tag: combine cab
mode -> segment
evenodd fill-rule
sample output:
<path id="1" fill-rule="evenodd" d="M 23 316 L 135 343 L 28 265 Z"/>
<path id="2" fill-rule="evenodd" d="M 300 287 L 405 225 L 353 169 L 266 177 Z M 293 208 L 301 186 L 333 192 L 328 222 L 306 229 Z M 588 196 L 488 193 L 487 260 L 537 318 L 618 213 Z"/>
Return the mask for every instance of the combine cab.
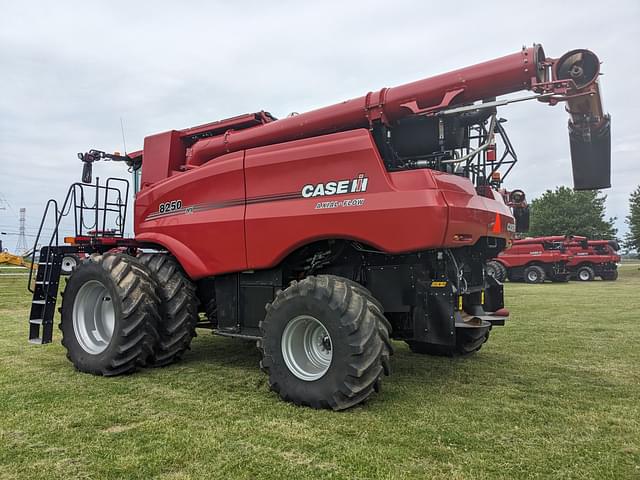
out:
<path id="1" fill-rule="evenodd" d="M 165 366 L 179 359 L 186 352 L 198 326 L 224 336 L 256 340 L 271 389 L 294 404 L 339 410 L 361 403 L 381 387 L 382 378 L 390 373 L 391 339 L 403 340 L 416 353 L 453 356 L 473 354 L 485 344 L 493 327 L 503 325 L 509 316 L 503 304 L 502 285 L 485 271 L 486 261 L 499 255 L 518 228 L 514 215 L 527 219 L 524 196 L 503 194 L 502 181 L 518 160 L 496 109 L 515 101 L 534 100 L 552 105 L 566 101 L 570 113 L 569 130 L 576 188 L 596 189 L 609 187 L 609 117 L 603 113 L 598 88 L 599 60 L 588 50 L 575 50 L 557 59 L 547 58 L 539 44 L 514 54 L 394 88 L 385 88 L 332 106 L 279 120 L 262 111 L 182 130 L 173 130 L 146 137 L 142 151 L 122 155 L 93 150 L 78 155 L 84 164 L 83 182 L 73 185 L 62 208 L 50 210 L 56 227 L 67 212 L 76 219 L 76 233 L 62 245 L 55 234 L 41 251 L 30 321 L 30 340 L 36 343 L 51 343 L 54 310 L 63 257 L 85 258 L 73 271 L 66 284 L 61 311 L 62 342 L 77 370 L 100 375 L 127 374 L 142 366 Z M 129 183 L 112 179 L 92 184 L 92 165 L 101 160 L 122 162 L 135 172 L 140 184 L 134 207 L 134 238 L 124 235 Z M 522 89 L 534 94 L 516 98 L 496 98 Z"/>

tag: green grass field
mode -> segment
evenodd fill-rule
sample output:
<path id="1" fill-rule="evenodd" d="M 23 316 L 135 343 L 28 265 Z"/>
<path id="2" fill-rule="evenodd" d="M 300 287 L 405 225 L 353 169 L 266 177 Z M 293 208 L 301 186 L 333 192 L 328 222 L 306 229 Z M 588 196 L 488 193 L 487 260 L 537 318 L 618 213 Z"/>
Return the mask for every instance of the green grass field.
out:
<path id="1" fill-rule="evenodd" d="M 66 359 L 57 331 L 53 345 L 33 346 L 26 342 L 29 301 L 23 277 L 0 276 L 0 478 L 95 479 L 111 478 L 162 479 L 213 478 L 359 479 L 380 478 L 583 478 L 587 479 L 640 478 L 640 265 L 623 265 L 618 282 L 602 282 L 536 285 L 506 284 L 506 296 L 512 315 L 508 326 L 494 329 L 488 344 L 472 358 L 452 360 L 411 354 L 403 343 L 396 343 L 392 377 L 385 379 L 384 390 L 362 406 L 343 412 L 316 411 L 283 403 L 267 389 L 266 378 L 258 368 L 258 354 L 253 344 L 201 333 L 182 362 L 171 367 L 142 371 L 128 377 L 104 378 L 77 373 Z"/>

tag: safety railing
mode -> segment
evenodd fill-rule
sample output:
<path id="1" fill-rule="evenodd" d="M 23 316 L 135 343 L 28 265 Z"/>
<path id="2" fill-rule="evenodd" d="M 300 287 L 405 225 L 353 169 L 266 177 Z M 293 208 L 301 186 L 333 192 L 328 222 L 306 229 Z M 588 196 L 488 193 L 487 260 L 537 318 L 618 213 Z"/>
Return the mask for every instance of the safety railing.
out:
<path id="1" fill-rule="evenodd" d="M 47 203 L 39 226 L 31 256 L 31 264 L 28 282 L 28 290 L 33 293 L 32 284 L 34 268 L 38 252 L 38 246 L 44 227 L 52 212 L 54 216 L 54 226 L 47 245 L 45 258 L 40 258 L 38 262 L 44 262 L 46 266 L 43 276 L 44 282 L 49 282 L 51 274 L 52 247 L 59 244 L 59 232 L 62 219 L 72 214 L 74 219 L 74 231 L 75 237 L 108 237 L 123 238 L 125 232 L 129 193 L 129 181 L 125 179 L 109 177 L 104 185 L 100 185 L 100 179 L 96 178 L 95 184 L 88 184 L 77 182 L 70 186 L 61 209 L 55 199 L 50 199 Z"/>

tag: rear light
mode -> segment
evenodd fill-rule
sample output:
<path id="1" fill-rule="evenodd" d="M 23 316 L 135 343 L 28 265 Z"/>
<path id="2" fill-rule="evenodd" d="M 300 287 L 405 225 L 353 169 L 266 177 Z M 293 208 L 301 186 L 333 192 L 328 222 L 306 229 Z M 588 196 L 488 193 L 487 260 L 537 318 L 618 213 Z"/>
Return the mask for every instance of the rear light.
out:
<path id="1" fill-rule="evenodd" d="M 76 238 L 74 237 L 64 237 L 63 242 L 70 245 L 75 245 L 76 243 Z"/>
<path id="2" fill-rule="evenodd" d="M 453 241 L 463 242 L 467 242 L 472 241 L 473 238 L 471 234 L 457 234 L 453 235 Z"/>

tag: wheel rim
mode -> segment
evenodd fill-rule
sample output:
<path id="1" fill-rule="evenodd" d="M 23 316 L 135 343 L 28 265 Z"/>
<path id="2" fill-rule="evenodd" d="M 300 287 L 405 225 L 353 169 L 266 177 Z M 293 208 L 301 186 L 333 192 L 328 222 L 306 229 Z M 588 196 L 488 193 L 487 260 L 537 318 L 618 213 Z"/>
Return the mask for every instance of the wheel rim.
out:
<path id="1" fill-rule="evenodd" d="M 62 272 L 66 273 L 70 273 L 74 270 L 77 265 L 77 260 L 73 257 L 68 256 L 63 258 L 61 268 Z"/>
<path id="2" fill-rule="evenodd" d="M 487 276 L 496 277 L 496 270 L 492 267 L 487 267 L 485 271 Z"/>
<path id="3" fill-rule="evenodd" d="M 79 344 L 87 352 L 94 355 L 102 352 L 108 347 L 113 334 L 115 323 L 115 313 L 111 296 L 105 286 L 97 280 L 91 280 L 83 285 L 78 292 L 74 301 L 73 312 L 73 321 L 74 331 Z"/>
<path id="4" fill-rule="evenodd" d="M 528 273 L 528 277 L 529 281 L 533 282 L 537 281 L 538 277 L 537 272 L 533 270 Z"/>
<path id="5" fill-rule="evenodd" d="M 579 274 L 579 276 L 580 280 L 585 281 L 589 280 L 590 276 L 589 272 L 585 270 L 581 270 Z"/>
<path id="6" fill-rule="evenodd" d="M 314 381 L 325 375 L 331 364 L 333 354 L 331 337 L 322 323 L 314 317 L 307 315 L 301 315 L 290 320 L 286 326 L 282 335 L 281 348 L 284 361 L 288 368 L 296 377 L 306 381 Z"/>

